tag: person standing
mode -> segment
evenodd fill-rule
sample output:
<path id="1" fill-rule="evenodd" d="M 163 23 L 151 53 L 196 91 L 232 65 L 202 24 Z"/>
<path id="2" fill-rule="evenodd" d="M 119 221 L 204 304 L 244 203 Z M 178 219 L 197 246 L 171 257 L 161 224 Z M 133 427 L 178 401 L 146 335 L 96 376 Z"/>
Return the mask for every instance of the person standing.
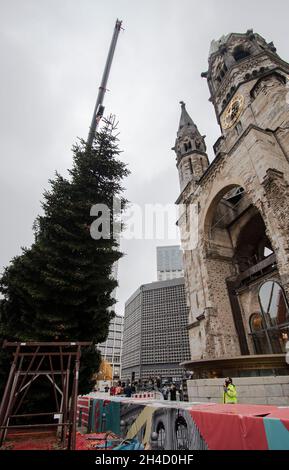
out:
<path id="1" fill-rule="evenodd" d="M 233 383 L 233 382 L 231 378 L 226 378 L 225 381 L 225 383 L 223 387 L 224 390 L 223 395 L 223 403 L 226 404 L 237 404 L 237 392 L 236 387 Z"/>
<path id="2" fill-rule="evenodd" d="M 122 383 L 119 381 L 116 387 L 115 391 L 115 395 L 122 395 L 123 391 Z"/>
<path id="3" fill-rule="evenodd" d="M 148 382 L 148 391 L 152 391 L 153 390 L 153 386 L 154 382 L 151 376 L 150 375 Z"/>
<path id="4" fill-rule="evenodd" d="M 162 382 L 161 378 L 159 375 L 156 379 L 156 388 L 157 390 L 161 390 Z"/>
<path id="5" fill-rule="evenodd" d="M 172 401 L 176 401 L 176 385 L 174 384 L 172 384 L 170 390 L 170 400 Z"/>
<path id="6" fill-rule="evenodd" d="M 169 392 L 167 385 L 164 385 L 162 388 L 161 392 L 162 392 L 164 399 L 164 400 L 168 400 L 168 396 Z"/>
<path id="7" fill-rule="evenodd" d="M 179 388 L 179 399 L 180 401 L 184 401 L 184 399 L 183 388 L 182 383 Z"/>
<path id="8" fill-rule="evenodd" d="M 129 398 L 130 396 L 131 398 L 132 392 L 132 388 L 130 383 L 126 383 L 128 384 L 124 387 L 124 392 L 125 396 Z"/>

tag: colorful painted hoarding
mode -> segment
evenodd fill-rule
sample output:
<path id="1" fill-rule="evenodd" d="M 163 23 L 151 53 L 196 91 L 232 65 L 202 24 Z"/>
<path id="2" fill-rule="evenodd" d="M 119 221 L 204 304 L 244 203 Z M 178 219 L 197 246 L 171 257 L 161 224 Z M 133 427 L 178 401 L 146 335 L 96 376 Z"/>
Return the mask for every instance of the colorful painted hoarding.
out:
<path id="1" fill-rule="evenodd" d="M 192 404 L 180 402 L 150 401 L 138 401 L 130 399 L 112 397 L 108 399 L 89 398 L 89 417 L 87 423 L 87 432 L 100 432 L 111 431 L 125 439 L 137 438 L 147 448 L 162 450 L 289 450 L 289 408 L 279 408 L 274 406 L 242 405 Z M 79 397 L 78 417 L 80 416 L 83 397 Z M 85 426 L 85 422 L 80 423 Z"/>

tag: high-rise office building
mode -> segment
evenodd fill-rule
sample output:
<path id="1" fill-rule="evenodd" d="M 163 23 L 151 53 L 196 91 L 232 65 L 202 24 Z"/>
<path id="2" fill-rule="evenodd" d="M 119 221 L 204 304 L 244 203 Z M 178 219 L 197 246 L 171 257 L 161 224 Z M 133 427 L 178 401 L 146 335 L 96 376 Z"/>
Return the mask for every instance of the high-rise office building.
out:
<path id="1" fill-rule="evenodd" d="M 180 379 L 184 373 L 180 363 L 190 358 L 187 326 L 188 320 L 188 309 L 186 305 L 184 282 L 183 278 L 171 280 L 144 285 L 135 292 L 126 303 L 125 308 L 122 367 L 122 379 L 136 380 L 140 379 L 144 380 L 159 376 L 164 380 L 174 381 Z"/>
<path id="2" fill-rule="evenodd" d="M 179 246 L 163 246 L 161 247 L 157 247 L 157 277 L 158 281 L 168 280 L 183 277 L 184 275 L 183 269 L 182 252 Z"/>
<path id="3" fill-rule="evenodd" d="M 121 365 L 122 347 L 123 329 L 124 319 L 121 315 L 116 315 L 111 322 L 109 328 L 109 333 L 106 341 L 98 346 L 98 348 L 101 353 L 102 358 L 112 366 L 113 372 L 113 378 L 116 380 L 120 378 Z"/>

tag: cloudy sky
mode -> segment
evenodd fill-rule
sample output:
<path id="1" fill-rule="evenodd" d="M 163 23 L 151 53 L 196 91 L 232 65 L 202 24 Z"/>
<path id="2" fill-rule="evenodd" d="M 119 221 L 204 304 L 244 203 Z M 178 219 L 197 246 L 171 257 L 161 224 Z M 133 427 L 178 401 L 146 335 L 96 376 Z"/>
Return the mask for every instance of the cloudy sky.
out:
<path id="1" fill-rule="evenodd" d="M 251 27 L 269 41 L 274 40 L 279 53 L 285 60 L 289 59 L 288 36 L 289 3 L 282 0 L 244 0 L 242 2 L 223 0 L 0 0 L 0 58 L 1 62 L 0 89 L 0 129 L 1 163 L 0 184 L 1 224 L 0 269 L 21 251 L 21 246 L 29 246 L 33 240 L 32 223 L 39 212 L 43 192 L 56 169 L 65 175 L 72 162 L 71 146 L 77 137 L 86 137 L 116 18 L 122 19 L 125 31 L 120 34 L 105 101 L 106 112 L 116 114 L 118 119 L 123 160 L 130 166 L 131 174 L 125 183 L 127 197 L 133 204 L 157 203 L 162 204 L 173 203 L 178 196 L 179 186 L 174 153 L 170 150 L 174 144 L 180 113 L 179 100 L 185 101 L 189 112 L 203 134 L 207 135 L 208 157 L 213 158 L 212 146 L 219 135 L 213 108 L 208 101 L 209 95 L 206 81 L 199 76 L 206 69 L 210 42 L 231 31 L 244 32 Z M 118 312 L 122 314 L 125 300 L 142 284 L 156 280 L 156 245 L 174 244 L 178 240 L 123 240 L 122 249 L 126 255 L 119 264 Z"/>

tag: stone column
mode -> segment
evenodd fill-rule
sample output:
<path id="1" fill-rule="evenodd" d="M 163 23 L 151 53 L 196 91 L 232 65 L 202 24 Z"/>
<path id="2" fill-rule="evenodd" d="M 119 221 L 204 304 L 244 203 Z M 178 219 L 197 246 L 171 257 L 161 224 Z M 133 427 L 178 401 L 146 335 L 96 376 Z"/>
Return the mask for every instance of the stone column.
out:
<path id="1" fill-rule="evenodd" d="M 264 200 L 261 201 L 261 212 L 264 219 L 268 235 L 272 243 L 273 248 L 276 254 L 278 267 L 279 272 L 284 289 L 286 293 L 287 299 L 289 302 L 289 184 L 285 179 L 283 173 L 273 169 L 269 169 L 263 181 L 264 195 Z"/>

